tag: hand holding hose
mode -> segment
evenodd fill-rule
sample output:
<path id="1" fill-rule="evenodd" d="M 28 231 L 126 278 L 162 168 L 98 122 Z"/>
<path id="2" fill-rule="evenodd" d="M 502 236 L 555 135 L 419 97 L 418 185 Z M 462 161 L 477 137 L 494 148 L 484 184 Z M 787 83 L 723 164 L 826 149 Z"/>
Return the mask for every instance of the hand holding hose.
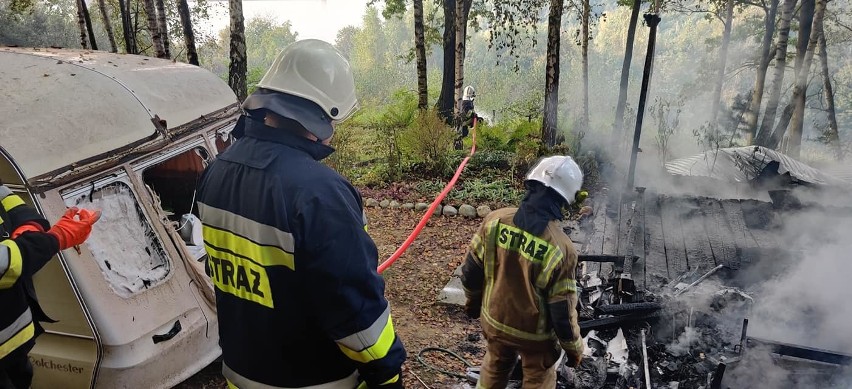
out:
<path id="1" fill-rule="evenodd" d="M 100 218 L 101 212 L 96 210 L 80 209 L 73 207 L 68 209 L 65 213 L 51 228 L 48 232 L 56 237 L 59 243 L 60 251 L 77 246 L 83 243 L 89 236 L 91 232 L 93 224 Z"/>

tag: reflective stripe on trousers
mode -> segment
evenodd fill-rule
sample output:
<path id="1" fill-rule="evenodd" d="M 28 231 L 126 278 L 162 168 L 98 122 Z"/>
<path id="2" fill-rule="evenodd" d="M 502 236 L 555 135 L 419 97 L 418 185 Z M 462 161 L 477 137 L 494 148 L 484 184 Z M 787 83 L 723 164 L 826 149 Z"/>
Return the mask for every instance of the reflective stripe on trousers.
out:
<path id="1" fill-rule="evenodd" d="M 34 335 L 35 328 L 32 319 L 31 311 L 28 307 L 13 323 L 0 331 L 0 359 L 6 356 L 31 339 Z"/>
<path id="2" fill-rule="evenodd" d="M 223 362 L 222 372 L 228 382 L 228 389 L 289 389 L 291 388 L 273 386 L 253 381 L 240 375 L 232 370 Z M 340 380 L 311 386 L 301 387 L 298 389 L 353 389 L 358 386 L 357 371 L 353 371 L 351 375 Z"/>

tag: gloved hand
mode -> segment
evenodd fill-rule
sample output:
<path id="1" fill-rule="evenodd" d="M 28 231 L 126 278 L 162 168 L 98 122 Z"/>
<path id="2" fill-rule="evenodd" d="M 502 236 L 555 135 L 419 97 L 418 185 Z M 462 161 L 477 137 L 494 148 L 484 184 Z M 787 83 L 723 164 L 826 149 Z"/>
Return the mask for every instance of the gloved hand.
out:
<path id="1" fill-rule="evenodd" d="M 570 367 L 577 367 L 581 362 L 584 356 L 583 352 L 585 348 L 583 338 L 580 338 L 574 341 L 565 341 L 567 342 L 560 341 L 560 345 L 565 352 L 565 363 Z"/>
<path id="2" fill-rule="evenodd" d="M 60 250 L 64 250 L 81 244 L 86 240 L 91 232 L 92 226 L 99 218 L 101 214 L 100 211 L 95 211 L 73 207 L 68 209 L 64 215 L 54 224 L 48 232 L 56 237 L 59 243 Z M 74 218 L 79 215 L 79 219 Z"/>
<path id="3" fill-rule="evenodd" d="M 588 196 L 588 192 L 582 190 L 575 193 L 575 200 L 574 204 L 581 205 L 585 200 Z"/>
<path id="4" fill-rule="evenodd" d="M 573 353 L 566 353 L 566 364 L 570 367 L 577 368 L 580 364 L 582 361 L 584 357 L 582 353 L 577 354 Z"/>
<path id="5" fill-rule="evenodd" d="M 10 238 L 14 239 L 21 235 L 22 233 L 31 231 L 36 232 L 44 232 L 42 226 L 35 222 L 27 222 L 22 225 L 13 231 Z"/>

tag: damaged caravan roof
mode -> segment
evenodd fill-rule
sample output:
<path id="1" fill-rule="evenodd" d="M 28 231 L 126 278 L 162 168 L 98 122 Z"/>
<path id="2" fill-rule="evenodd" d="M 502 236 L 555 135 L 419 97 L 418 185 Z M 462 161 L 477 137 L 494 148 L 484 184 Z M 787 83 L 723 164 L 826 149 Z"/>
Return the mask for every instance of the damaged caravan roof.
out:
<path id="1" fill-rule="evenodd" d="M 818 185 L 849 186 L 849 183 L 826 172 L 816 169 L 777 151 L 760 146 L 745 146 L 712 150 L 694 156 L 676 159 L 666 163 L 666 169 L 670 174 L 686 176 L 701 176 L 725 181 L 746 182 L 753 180 L 763 173 L 770 164 L 777 165 L 777 174 L 787 174 L 799 181 Z"/>
<path id="2" fill-rule="evenodd" d="M 114 158 L 118 151 L 172 136 L 174 129 L 224 110 L 235 110 L 237 102 L 236 96 L 216 75 L 199 67 L 160 59 L 93 51 L 52 49 L 1 48 L 0 53 L 0 134 L 2 148 L 17 165 L 27 180 L 42 177 L 42 183 L 83 165 L 102 162 L 103 158 Z M 166 124 L 158 129 L 155 118 Z"/>

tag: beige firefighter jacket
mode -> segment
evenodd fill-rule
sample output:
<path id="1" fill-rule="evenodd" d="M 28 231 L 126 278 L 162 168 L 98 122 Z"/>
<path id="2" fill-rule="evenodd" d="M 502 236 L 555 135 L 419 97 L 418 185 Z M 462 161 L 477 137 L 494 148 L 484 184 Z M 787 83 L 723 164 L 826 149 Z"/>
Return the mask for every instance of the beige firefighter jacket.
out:
<path id="1" fill-rule="evenodd" d="M 463 268 L 462 280 L 467 300 L 468 312 L 480 309 L 482 326 L 487 335 L 507 336 L 519 343 L 538 344 L 558 341 L 569 357 L 577 357 L 582 353 L 583 345 L 577 318 L 577 288 L 575 278 L 577 255 L 570 240 L 555 221 L 551 221 L 541 236 L 535 236 L 514 226 L 513 218 L 518 208 L 502 208 L 488 215 L 471 241 Z"/>

